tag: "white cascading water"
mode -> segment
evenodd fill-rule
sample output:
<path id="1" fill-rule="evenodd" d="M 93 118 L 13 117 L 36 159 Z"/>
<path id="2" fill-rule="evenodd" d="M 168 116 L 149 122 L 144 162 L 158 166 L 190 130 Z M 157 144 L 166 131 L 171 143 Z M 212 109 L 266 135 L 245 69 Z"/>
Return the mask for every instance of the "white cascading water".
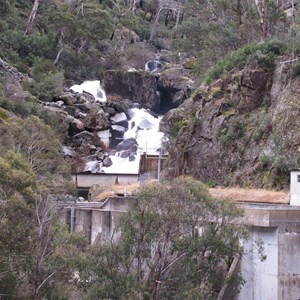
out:
<path id="1" fill-rule="evenodd" d="M 119 121 L 126 120 L 128 121 L 128 130 L 124 132 L 124 137 L 119 141 L 131 138 L 136 139 L 138 146 L 138 150 L 134 160 L 130 160 L 129 157 L 123 158 L 121 157 L 119 152 L 116 152 L 115 155 L 110 155 L 110 159 L 112 160 L 112 165 L 109 167 L 102 167 L 100 172 L 110 174 L 139 174 L 140 154 L 144 152 L 148 154 L 158 154 L 164 137 L 163 133 L 159 131 L 159 123 L 161 118 L 156 118 L 149 113 L 145 109 L 133 108 L 128 111 L 128 115 L 130 115 L 129 121 L 124 113 L 120 113 L 112 117 L 111 116 L 112 123 L 118 123 Z M 84 91 L 93 95 L 97 101 L 106 102 L 106 97 L 105 92 L 100 85 L 100 81 L 87 81 L 82 84 L 73 86 L 69 88 L 76 92 L 82 93 Z M 98 134 L 101 139 L 108 147 L 109 141 L 112 135 L 110 130 L 99 131 Z M 116 125 L 112 125 L 112 128 L 116 130 L 121 130 L 122 126 Z"/>
<path id="2" fill-rule="evenodd" d="M 74 91 L 74 92 L 81 93 L 86 92 L 94 96 L 96 101 L 102 102 L 106 102 L 106 96 L 105 92 L 102 88 L 99 80 L 95 80 L 93 81 L 86 81 L 79 85 L 73 85 L 70 89 Z"/>

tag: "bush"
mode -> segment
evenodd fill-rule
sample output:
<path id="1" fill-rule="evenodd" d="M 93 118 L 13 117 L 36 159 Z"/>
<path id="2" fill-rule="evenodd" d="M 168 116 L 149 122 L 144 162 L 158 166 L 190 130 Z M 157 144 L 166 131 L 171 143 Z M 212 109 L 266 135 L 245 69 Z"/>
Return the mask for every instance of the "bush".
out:
<path id="1" fill-rule="evenodd" d="M 34 64 L 32 69 L 32 73 L 33 77 L 36 81 L 36 82 L 28 86 L 32 94 L 38 98 L 43 101 L 51 101 L 53 97 L 57 96 L 63 92 L 63 87 L 64 77 L 62 73 L 58 71 L 58 70 L 52 61 L 45 59 L 38 59 Z"/>
<path id="2" fill-rule="evenodd" d="M 270 165 L 271 164 L 271 160 L 269 156 L 267 154 L 263 153 L 259 156 L 259 161 L 261 162 L 264 167 L 266 167 Z"/>
<path id="3" fill-rule="evenodd" d="M 38 116 L 40 118 L 48 125 L 52 127 L 52 128 L 56 133 L 64 135 L 67 131 L 67 124 L 63 123 L 55 113 L 50 112 L 37 103 L 32 101 L 25 101 L 27 100 L 18 101 L 5 97 L 0 97 L 0 119 L 5 119 L 1 113 L 1 107 L 18 115 L 24 117 L 28 117 L 32 115 Z"/>
<path id="4" fill-rule="evenodd" d="M 275 56 L 277 55 L 284 54 L 287 50 L 287 46 L 283 43 L 275 41 L 269 41 L 262 44 L 250 44 L 243 47 L 234 52 L 229 53 L 223 60 L 218 62 L 210 72 L 209 71 L 204 81 L 208 84 L 221 77 L 225 72 L 229 72 L 235 68 L 242 68 L 252 63 L 256 63 L 260 66 L 267 67 L 272 67 L 274 63 Z"/>

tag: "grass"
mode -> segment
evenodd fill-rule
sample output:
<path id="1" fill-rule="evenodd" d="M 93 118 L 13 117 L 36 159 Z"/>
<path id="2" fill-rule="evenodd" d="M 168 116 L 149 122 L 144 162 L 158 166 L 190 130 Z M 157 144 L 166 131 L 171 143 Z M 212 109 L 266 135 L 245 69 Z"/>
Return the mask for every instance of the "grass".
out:
<path id="1" fill-rule="evenodd" d="M 210 188 L 209 191 L 211 195 L 218 199 L 229 199 L 234 201 L 251 202 L 260 203 L 281 204 L 285 204 L 289 203 L 289 193 L 284 191 L 277 191 L 261 189 L 243 189 L 238 187 L 226 188 L 217 187 L 215 188 Z"/>

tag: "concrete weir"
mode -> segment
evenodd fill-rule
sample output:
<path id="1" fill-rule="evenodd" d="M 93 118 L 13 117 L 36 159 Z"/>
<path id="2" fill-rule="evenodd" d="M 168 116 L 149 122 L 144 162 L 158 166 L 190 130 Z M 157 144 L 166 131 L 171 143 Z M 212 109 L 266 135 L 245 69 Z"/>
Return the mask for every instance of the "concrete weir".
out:
<path id="1" fill-rule="evenodd" d="M 291 174 L 291 182 L 290 203 L 280 204 L 238 202 L 239 206 L 244 209 L 244 216 L 236 221 L 249 227 L 249 239 L 241 242 L 244 248 L 244 255 L 235 259 L 234 268 L 240 268 L 243 278 L 245 282 L 238 293 L 233 294 L 229 286 L 225 286 L 220 292 L 218 300 L 300 300 L 300 174 L 300 170 L 293 170 Z M 116 242 L 121 234 L 117 228 L 118 217 L 128 210 L 130 203 L 137 200 L 131 197 L 118 196 L 109 198 L 102 202 L 83 202 L 58 204 L 62 220 L 68 224 L 71 232 L 83 232 L 91 244 L 97 244 L 111 241 Z M 140 174 L 106 175 L 97 176 L 88 174 L 77 174 L 76 180 L 77 186 L 87 188 L 96 183 L 103 182 L 103 180 L 115 182 L 116 178 L 129 184 L 140 180 Z M 157 170 L 156 162 L 151 168 L 153 161 L 144 161 L 142 169 L 145 174 Z"/>
<path id="2" fill-rule="evenodd" d="M 283 300 L 300 299 L 300 207 L 287 205 L 274 205 L 243 203 L 238 204 L 245 210 L 244 217 L 237 222 L 244 224 L 249 226 L 249 239 L 246 241 L 242 241 L 244 248 L 244 253 L 237 265 L 240 269 L 245 282 L 238 294 L 232 295 L 229 286 L 220 299 L 235 300 Z M 60 211 L 62 220 L 68 224 L 71 231 L 84 233 L 91 244 L 95 244 L 104 243 L 110 241 L 117 241 L 121 233 L 117 229 L 117 222 L 120 215 L 128 210 L 129 204 L 136 200 L 131 197 L 111 197 L 102 202 L 89 202 L 65 203 L 60 205 Z"/>

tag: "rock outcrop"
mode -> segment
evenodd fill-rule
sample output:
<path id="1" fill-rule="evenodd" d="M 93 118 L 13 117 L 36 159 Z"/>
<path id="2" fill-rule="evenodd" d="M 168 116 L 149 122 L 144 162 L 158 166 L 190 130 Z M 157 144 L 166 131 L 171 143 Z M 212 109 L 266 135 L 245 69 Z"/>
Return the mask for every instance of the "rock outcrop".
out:
<path id="1" fill-rule="evenodd" d="M 194 88 L 194 82 L 189 78 L 187 70 L 179 66 L 175 66 L 166 69 L 162 71 L 159 75 L 158 86 L 158 90 L 160 93 L 160 111 L 165 113 L 172 108 L 176 108 L 180 105 L 187 99 L 191 96 L 191 92 Z"/>
<path id="2" fill-rule="evenodd" d="M 97 173 L 101 172 L 102 167 L 108 167 L 112 165 L 112 161 L 109 157 L 107 151 L 110 147 L 114 148 L 120 141 L 114 144 L 110 144 L 109 137 L 111 133 L 117 135 L 119 134 L 122 142 L 122 137 L 125 130 L 128 126 L 128 121 L 125 113 L 132 105 L 131 101 L 126 99 L 117 103 L 101 103 L 88 93 L 76 93 L 69 91 L 53 99 L 53 102 L 41 102 L 44 108 L 57 114 L 60 118 L 62 122 L 67 123 L 69 136 L 65 137 L 63 150 L 65 155 L 71 163 L 73 171 L 77 173 L 84 172 Z M 134 155 L 133 150 L 129 153 Z"/>
<path id="3" fill-rule="evenodd" d="M 289 168 L 300 167 L 300 112 L 299 108 L 300 78 L 290 78 L 290 65 L 278 63 L 275 69 L 251 68 L 229 74 L 209 87 L 198 89 L 191 98 L 178 108 L 170 111 L 165 115 L 161 123 L 161 129 L 171 135 L 171 145 L 168 172 L 170 178 L 186 174 L 212 184 L 236 184 L 248 186 L 271 188 L 287 188 L 289 183 Z"/>
<path id="4" fill-rule="evenodd" d="M 103 86 L 106 92 L 108 102 L 110 103 L 122 100 L 127 98 L 134 102 L 141 104 L 145 108 L 149 109 L 154 110 L 159 106 L 159 98 L 157 92 L 157 88 L 156 79 L 155 75 L 145 71 L 130 71 L 113 70 L 105 72 L 103 79 Z"/>

